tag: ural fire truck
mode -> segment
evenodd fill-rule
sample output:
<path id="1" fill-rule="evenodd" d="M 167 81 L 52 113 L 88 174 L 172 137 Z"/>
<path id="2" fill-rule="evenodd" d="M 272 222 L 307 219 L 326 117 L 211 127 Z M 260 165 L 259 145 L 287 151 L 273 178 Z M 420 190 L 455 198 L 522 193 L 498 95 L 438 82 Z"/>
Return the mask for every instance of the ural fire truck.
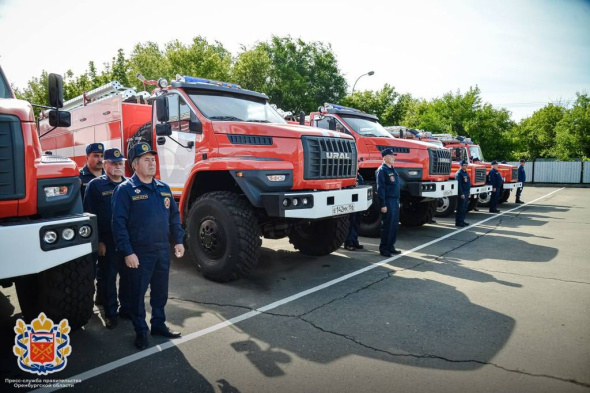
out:
<path id="1" fill-rule="evenodd" d="M 54 131 L 51 138 L 44 140 L 43 149 L 72 157 L 80 165 L 84 164 L 84 147 L 91 142 L 102 142 L 106 148 L 116 147 L 126 151 L 135 143 L 146 141 L 157 149 L 158 170 L 156 177 L 169 184 L 179 204 L 183 224 L 186 228 L 186 244 L 192 257 L 206 278 L 223 282 L 247 276 L 257 264 L 262 237 L 273 239 L 288 237 L 295 248 L 304 254 L 318 256 L 329 254 L 339 248 L 347 235 L 349 213 L 367 210 L 372 201 L 371 187 L 356 187 L 357 161 L 356 145 L 353 138 L 336 132 L 324 132 L 307 127 L 287 124 L 269 104 L 265 94 L 243 89 L 238 85 L 179 75 L 170 87 L 162 78 L 147 103 L 141 103 L 146 97 L 146 92 L 136 93 L 113 82 L 65 103 L 65 108 L 72 112 L 72 125 Z M 48 126 L 43 122 L 41 130 Z"/>
<path id="2" fill-rule="evenodd" d="M 397 154 L 395 167 L 401 177 L 401 200 L 400 221 L 403 225 L 419 226 L 430 222 L 436 209 L 436 198 L 447 197 L 457 194 L 457 184 L 455 180 L 449 180 L 451 169 L 451 159 L 449 150 L 418 141 L 396 139 L 379 124 L 377 117 L 352 108 L 326 103 L 319 111 L 310 114 L 309 125 L 323 129 L 327 132 L 337 131 L 344 135 L 349 135 L 355 138 L 358 151 L 359 171 L 368 185 L 375 186 L 375 171 L 382 163 L 381 151 L 386 148 L 390 148 Z M 362 215 L 360 233 L 366 236 L 380 236 L 380 211 L 377 203 L 373 203 L 369 210 Z"/>
<path id="3" fill-rule="evenodd" d="M 83 214 L 78 171 L 73 160 L 55 155 L 43 155 L 31 104 L 16 98 L 0 67 L 0 205 L 0 286 L 7 287 L 15 283 L 18 299 L 25 320 L 30 321 L 42 312 L 55 321 L 67 318 L 72 328 L 78 328 L 86 323 L 93 314 L 94 270 L 91 254 L 97 248 L 96 216 Z M 50 74 L 49 80 L 50 104 L 58 109 L 63 101 L 61 76 Z M 52 109 L 49 113 L 48 124 L 53 125 L 68 125 L 69 113 Z"/>
<path id="4" fill-rule="evenodd" d="M 468 209 L 472 210 L 481 195 L 488 195 L 492 191 L 492 186 L 486 184 L 486 168 L 483 164 L 468 162 L 467 172 L 469 176 L 471 184 L 469 205 Z M 399 126 L 385 128 L 395 137 L 406 139 L 419 140 L 439 146 L 445 147 L 442 141 L 433 137 L 432 133 L 421 130 L 409 129 Z M 446 217 L 452 214 L 456 209 L 458 197 L 455 195 L 437 198 L 436 216 L 442 217 Z M 456 172 L 461 169 L 460 160 L 456 155 L 456 151 L 451 150 L 452 164 L 452 171 L 449 179 L 455 179 Z"/>
<path id="5" fill-rule="evenodd" d="M 465 160 L 471 163 L 483 164 L 486 168 L 486 177 L 491 169 L 491 163 L 485 161 L 481 147 L 473 143 L 470 138 L 459 136 L 454 137 L 450 134 L 433 134 L 433 137 L 441 141 L 446 147 L 450 149 L 453 161 L 458 162 Z M 498 170 L 501 174 L 504 181 L 503 186 L 503 192 L 499 199 L 499 203 L 506 202 L 509 198 L 511 190 L 522 187 L 522 182 L 518 182 L 518 167 L 507 164 L 498 164 Z M 483 192 L 479 194 L 479 204 L 483 206 L 489 206 L 491 196 L 489 192 Z M 470 208 L 472 207 L 472 203 L 470 203 Z"/>

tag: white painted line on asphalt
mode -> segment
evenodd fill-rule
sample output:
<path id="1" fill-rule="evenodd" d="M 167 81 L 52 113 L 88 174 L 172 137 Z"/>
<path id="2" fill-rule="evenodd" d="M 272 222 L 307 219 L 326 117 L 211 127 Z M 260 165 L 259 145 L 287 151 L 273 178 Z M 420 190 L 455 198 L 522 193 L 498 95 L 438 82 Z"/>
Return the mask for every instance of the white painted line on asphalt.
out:
<path id="1" fill-rule="evenodd" d="M 510 212 L 514 211 L 545 198 L 564 189 L 564 187 L 524 204 L 521 204 L 514 208 L 491 216 L 467 227 L 455 230 L 441 237 L 418 246 L 406 251 L 401 254 L 391 257 L 325 283 L 274 302 L 262 307 L 201 330 L 147 349 L 68 378 L 71 380 L 79 380 L 83 381 L 97 376 L 174 347 L 202 336 L 233 325 L 261 314 L 291 302 L 308 295 L 319 291 L 383 265 L 446 239 L 473 227 L 479 226 L 484 223 Z M 41 388 L 33 392 L 53 392 L 60 388 Z"/>

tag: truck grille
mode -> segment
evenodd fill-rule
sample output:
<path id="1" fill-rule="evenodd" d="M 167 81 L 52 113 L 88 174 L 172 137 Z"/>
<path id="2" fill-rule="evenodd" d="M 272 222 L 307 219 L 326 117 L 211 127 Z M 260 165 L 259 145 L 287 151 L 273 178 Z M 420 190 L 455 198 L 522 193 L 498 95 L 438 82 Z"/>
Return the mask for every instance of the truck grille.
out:
<path id="1" fill-rule="evenodd" d="M 24 142 L 19 119 L 15 116 L 0 115 L 0 200 L 10 200 L 21 199 L 25 197 L 25 171 Z"/>
<path id="2" fill-rule="evenodd" d="M 475 182 L 478 183 L 485 183 L 486 181 L 486 169 L 484 168 L 479 168 L 475 169 Z"/>
<path id="3" fill-rule="evenodd" d="M 352 178 L 356 177 L 357 167 L 357 152 L 354 140 L 339 138 L 303 136 L 302 142 L 304 153 L 304 180 L 346 178 Z"/>
<path id="4" fill-rule="evenodd" d="M 518 168 L 512 168 L 512 182 L 516 182 L 518 178 Z"/>
<path id="5" fill-rule="evenodd" d="M 451 173 L 451 169 L 452 163 L 450 150 L 446 149 L 428 149 L 430 161 L 429 174 L 432 175 L 448 175 Z"/>

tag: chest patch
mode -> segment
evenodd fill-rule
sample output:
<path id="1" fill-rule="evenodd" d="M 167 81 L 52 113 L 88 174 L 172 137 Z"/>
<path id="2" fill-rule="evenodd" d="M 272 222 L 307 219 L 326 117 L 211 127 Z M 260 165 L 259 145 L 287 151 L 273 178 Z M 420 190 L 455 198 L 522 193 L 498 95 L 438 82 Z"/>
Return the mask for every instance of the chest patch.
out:
<path id="1" fill-rule="evenodd" d="M 132 196 L 132 200 L 135 201 L 139 200 L 148 199 L 148 195 L 144 194 L 142 195 L 140 195 Z"/>

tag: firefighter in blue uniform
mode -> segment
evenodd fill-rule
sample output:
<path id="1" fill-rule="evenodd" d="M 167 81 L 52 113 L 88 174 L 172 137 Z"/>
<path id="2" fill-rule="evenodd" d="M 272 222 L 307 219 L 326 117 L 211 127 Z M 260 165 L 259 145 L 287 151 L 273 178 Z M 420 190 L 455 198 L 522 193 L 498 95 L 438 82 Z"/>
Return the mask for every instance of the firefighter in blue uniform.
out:
<path id="1" fill-rule="evenodd" d="M 461 161 L 461 166 L 460 170 L 456 172 L 455 179 L 458 183 L 458 193 L 455 226 L 460 227 L 464 227 L 470 224 L 465 222 L 465 217 L 467 212 L 470 195 L 470 179 L 469 175 L 466 170 L 468 166 L 467 160 Z"/>
<path id="2" fill-rule="evenodd" d="M 497 161 L 491 161 L 492 168 L 489 173 L 489 182 L 492 186 L 491 198 L 490 203 L 489 212 L 494 213 L 498 213 L 501 211 L 496 208 L 502 191 L 503 179 L 498 169 L 498 165 Z"/>
<path id="3" fill-rule="evenodd" d="M 137 348 L 144 349 L 148 347 L 146 315 L 144 298 L 149 285 L 152 314 L 150 322 L 152 335 L 158 335 L 170 338 L 180 337 L 180 332 L 171 331 L 165 324 L 166 319 L 164 309 L 167 302 L 170 263 L 169 250 L 169 240 L 173 241 L 176 258 L 184 256 L 183 236 L 184 232 L 181 227 L 179 211 L 169 186 L 154 178 L 156 171 L 156 152 L 146 143 L 139 143 L 129 150 L 129 157 L 135 174 L 116 188 L 112 202 L 113 217 L 112 222 L 112 229 L 117 249 L 123 254 L 125 261 L 121 277 L 129 289 L 129 310 L 136 334 L 135 344 Z"/>
<path id="4" fill-rule="evenodd" d="M 395 159 L 395 155 L 392 149 L 387 148 L 382 150 L 381 154 L 383 159 L 383 163 L 376 171 L 376 184 L 380 207 L 382 221 L 381 226 L 381 240 L 379 248 L 380 254 L 386 257 L 390 257 L 394 254 L 399 254 L 402 252 L 395 249 L 395 244 L 399 225 L 400 193 L 400 176 L 394 168 Z"/>
<path id="5" fill-rule="evenodd" d="M 92 179 L 101 176 L 105 174 L 103 167 L 104 153 L 104 145 L 101 143 L 91 143 L 86 148 L 87 161 L 85 165 L 79 172 L 79 177 L 82 183 L 81 188 L 81 194 L 83 200 L 84 198 L 87 185 Z"/>
<path id="6" fill-rule="evenodd" d="M 104 165 L 106 174 L 91 180 L 86 187 L 84 202 L 84 211 L 97 215 L 98 225 L 98 263 L 97 286 L 97 299 L 102 299 L 105 312 L 105 324 L 107 328 L 112 329 L 116 327 L 118 322 L 118 303 L 116 279 L 120 269 L 124 264 L 123 256 L 116 251 L 111 228 L 112 211 L 111 206 L 112 196 L 116 187 L 124 181 L 124 164 L 125 158 L 118 149 L 114 148 L 104 151 Z M 128 317 L 129 313 L 125 293 L 126 288 L 122 284 L 120 287 L 121 317 Z"/>
<path id="7" fill-rule="evenodd" d="M 516 199 L 515 203 L 525 203 L 520 198 L 523 189 L 526 181 L 526 176 L 525 169 L 524 167 L 526 162 L 524 159 L 520 159 L 520 164 L 518 168 L 518 182 L 522 182 L 522 186 L 517 189 L 516 195 Z"/>

